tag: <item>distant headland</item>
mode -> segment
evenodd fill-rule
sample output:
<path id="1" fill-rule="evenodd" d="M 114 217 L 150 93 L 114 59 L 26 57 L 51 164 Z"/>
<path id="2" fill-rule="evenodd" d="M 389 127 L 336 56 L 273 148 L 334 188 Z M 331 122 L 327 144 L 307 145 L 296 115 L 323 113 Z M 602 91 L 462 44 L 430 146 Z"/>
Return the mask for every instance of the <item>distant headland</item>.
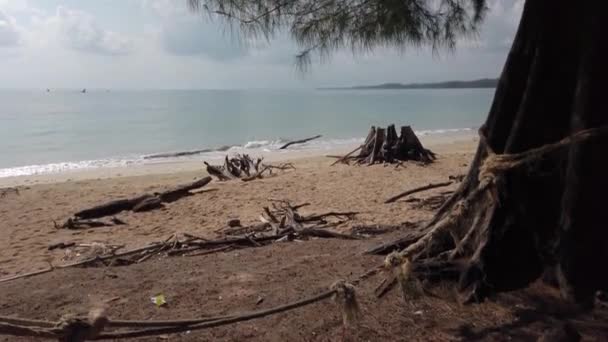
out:
<path id="1" fill-rule="evenodd" d="M 431 83 L 411 83 L 407 84 L 397 83 L 387 83 L 376 85 L 367 85 L 347 87 L 333 87 L 317 88 L 321 90 L 342 90 L 365 89 L 450 89 L 473 88 L 496 88 L 499 79 L 493 79 L 485 78 L 481 79 L 468 81 L 450 81 Z"/>

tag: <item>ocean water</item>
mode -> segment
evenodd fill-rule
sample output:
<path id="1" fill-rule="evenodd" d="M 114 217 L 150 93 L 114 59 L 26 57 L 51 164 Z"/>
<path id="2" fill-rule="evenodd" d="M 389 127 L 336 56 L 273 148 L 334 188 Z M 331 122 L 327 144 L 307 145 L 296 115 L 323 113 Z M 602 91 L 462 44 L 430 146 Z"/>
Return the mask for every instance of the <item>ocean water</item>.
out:
<path id="1" fill-rule="evenodd" d="M 410 125 L 421 134 L 439 134 L 477 128 L 485 119 L 494 91 L 493 89 L 447 89 L 443 90 L 182 90 L 121 91 L 92 90 L 84 94 L 75 90 L 47 91 L 35 90 L 0 90 L 0 177 L 37 174 L 84 168 L 107 167 L 156 162 L 174 158 L 167 157 L 149 158 L 154 155 L 172 152 L 204 150 L 200 153 L 181 157 L 200 159 L 218 157 L 225 154 L 229 146 L 254 153 L 256 149 L 275 150 L 285 141 L 322 134 L 323 138 L 304 145 L 295 146 L 296 149 L 327 149 L 360 141 L 367 133 L 371 125 Z"/>

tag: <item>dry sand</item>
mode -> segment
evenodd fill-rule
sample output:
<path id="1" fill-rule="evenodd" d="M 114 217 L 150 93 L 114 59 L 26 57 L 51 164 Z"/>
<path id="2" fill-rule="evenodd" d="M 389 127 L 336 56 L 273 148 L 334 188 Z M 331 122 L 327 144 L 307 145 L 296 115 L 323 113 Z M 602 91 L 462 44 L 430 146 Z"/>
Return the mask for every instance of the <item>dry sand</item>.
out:
<path id="1" fill-rule="evenodd" d="M 170 204 L 163 209 L 146 213 L 123 213 L 116 216 L 129 224 L 124 226 L 74 231 L 54 229 L 53 221 L 61 223 L 77 211 L 111 200 L 152 192 L 207 176 L 201 162 L 176 163 L 139 169 L 95 170 L 78 173 L 20 177 L 19 194 L 9 192 L 0 201 L 0 230 L 4 238 L 0 242 L 0 276 L 47 266 L 49 261 L 57 264 L 64 255 L 62 251 L 48 252 L 45 247 L 58 242 L 125 244 L 129 247 L 142 245 L 165 238 L 175 232 L 184 232 L 207 237 L 215 236 L 214 231 L 226 225 L 227 219 L 238 218 L 245 224 L 257 222 L 263 207 L 268 205 L 268 199 L 287 199 L 294 203 L 311 202 L 304 212 L 341 211 L 364 211 L 353 223 L 396 223 L 419 220 L 424 213 L 408 212 L 400 205 L 383 205 L 383 200 L 406 189 L 428 183 L 447 180 L 449 176 L 465 173 L 475 143 L 470 140 L 431 146 L 439 155 L 438 163 L 423 167 L 412 163 L 398 168 L 380 165 L 359 167 L 342 165 L 329 167 L 333 160 L 322 156 L 293 159 L 296 170 L 276 173 L 274 177 L 248 182 L 213 182 L 204 188 L 202 193 Z M 167 173 L 172 166 L 179 171 Z M 41 184 L 26 185 L 34 182 Z"/>
<path id="2" fill-rule="evenodd" d="M 362 211 L 356 220 L 338 228 L 345 231 L 354 224 L 369 223 L 387 224 L 423 220 L 432 216 L 432 211 L 414 208 L 412 203 L 401 201 L 388 205 L 382 203 L 386 198 L 407 189 L 466 173 L 476 145 L 473 139 L 450 143 L 426 144 L 439 154 L 437 162 L 428 166 L 407 163 L 404 167 L 330 165 L 333 160 L 318 156 L 292 160 L 297 170 L 282 172 L 273 177 L 247 182 L 213 182 L 201 192 L 168 205 L 162 209 L 145 213 L 123 213 L 117 216 L 129 225 L 74 231 L 54 228 L 52 221 L 63 221 L 78 210 L 110 200 L 158 190 L 204 176 L 201 163 L 142 170 L 99 170 L 68 175 L 42 176 L 5 180 L 5 186 L 18 184 L 19 194 L 10 192 L 0 199 L 0 277 L 45 268 L 49 262 L 60 264 L 66 251 L 48 251 L 46 246 L 59 242 L 125 244 L 127 249 L 163 239 L 178 231 L 205 237 L 216 237 L 214 230 L 225 226 L 228 219 L 239 218 L 243 224 L 255 223 L 270 198 L 312 203 L 301 213 L 319 213 L 329 211 Z M 94 302 L 113 298 L 108 310 L 110 317 L 129 319 L 173 319 L 267 308 L 311 295 L 338 279 L 352 277 L 382 262 L 382 257 L 362 255 L 361 250 L 396 237 L 396 233 L 365 240 L 348 241 L 325 239 L 279 244 L 196 257 L 164 257 L 125 267 L 63 269 L 41 275 L 0 284 L 0 315 L 56 320 L 64 314 L 84 314 Z M 381 278 L 374 278 L 361 284 L 358 290 L 363 317 L 352 337 L 357 341 L 535 340 L 543 331 L 557 322 L 551 313 L 537 311 L 534 305 L 556 299 L 556 294 L 539 285 L 528 290 L 500 296 L 483 305 L 461 306 L 449 287 L 433 287 L 429 296 L 404 304 L 395 290 L 379 301 L 374 298 L 373 290 Z M 330 301 L 252 322 L 171 337 L 180 341 L 330 341 L 343 339 L 339 313 Z M 605 309 L 581 320 L 577 327 L 590 340 L 601 341 L 606 331 L 596 325 L 608 316 Z M 159 309 L 150 303 L 149 296 L 164 293 L 170 304 Z M 454 187 L 424 192 L 414 197 L 425 198 Z M 0 341 L 24 340 L 0 336 Z M 155 337 L 140 340 L 158 341 Z M 265 300 L 256 306 L 259 297 Z"/>

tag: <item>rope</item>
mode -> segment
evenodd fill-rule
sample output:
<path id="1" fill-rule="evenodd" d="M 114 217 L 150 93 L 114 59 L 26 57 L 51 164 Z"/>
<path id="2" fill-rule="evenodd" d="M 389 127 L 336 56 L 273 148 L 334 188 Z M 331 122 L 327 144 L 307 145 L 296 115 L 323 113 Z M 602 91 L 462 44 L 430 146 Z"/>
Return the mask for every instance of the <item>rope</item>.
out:
<path id="1" fill-rule="evenodd" d="M 58 322 L 53 322 L 41 320 L 26 319 L 18 318 L 14 317 L 0 316 L 0 323 L 12 324 L 13 325 L 27 326 L 38 327 L 51 328 L 56 326 Z"/>
<path id="2" fill-rule="evenodd" d="M 87 319 L 77 318 L 67 319 L 57 322 L 0 316 L 0 335 L 22 336 L 59 339 L 61 341 L 74 341 L 120 339 L 143 337 L 206 329 L 260 318 L 292 310 L 333 297 L 336 302 L 341 308 L 343 312 L 343 322 L 346 326 L 350 326 L 358 316 L 359 309 L 356 299 L 354 286 L 344 281 L 338 281 L 332 285 L 330 289 L 314 296 L 294 302 L 268 309 L 237 315 L 229 315 L 195 319 L 164 321 L 134 321 L 120 320 L 112 321 L 107 318 L 103 310 L 92 310 Z M 119 332 L 101 332 L 105 327 L 138 327 L 147 329 Z"/>
<path id="3" fill-rule="evenodd" d="M 0 323 L 0 335 L 7 335 L 25 337 L 50 338 L 58 339 L 60 336 L 58 333 L 51 329 L 45 328 L 24 326 L 1 322 Z"/>
<path id="4" fill-rule="evenodd" d="M 145 329 L 126 332 L 120 332 L 102 333 L 95 340 L 118 339 L 123 338 L 132 338 L 158 335 L 176 333 L 206 329 L 235 323 L 239 322 L 243 322 L 295 309 L 307 305 L 327 299 L 333 296 L 337 292 L 334 290 L 330 290 L 306 299 L 269 309 L 235 316 L 211 321 L 192 325 L 150 329 Z"/>

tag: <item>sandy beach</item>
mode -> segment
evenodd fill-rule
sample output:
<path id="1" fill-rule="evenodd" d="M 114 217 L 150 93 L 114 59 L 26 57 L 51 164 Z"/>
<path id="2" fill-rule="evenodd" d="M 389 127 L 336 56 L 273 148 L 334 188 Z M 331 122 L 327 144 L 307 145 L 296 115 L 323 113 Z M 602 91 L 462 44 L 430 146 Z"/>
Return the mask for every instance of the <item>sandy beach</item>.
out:
<path id="1" fill-rule="evenodd" d="M 252 181 L 214 181 L 193 195 L 169 204 L 161 209 L 143 213 L 124 212 L 116 216 L 127 225 L 74 230 L 54 228 L 53 221 L 63 222 L 76 211 L 111 200 L 162 190 L 206 176 L 200 163 L 140 170 L 96 170 L 84 173 L 49 175 L 8 180 L 7 184 L 15 184 L 19 192 L 7 191 L 0 200 L 0 279 L 80 260 L 90 256 L 76 254 L 71 248 L 49 251 L 48 246 L 59 243 L 122 245 L 125 250 L 164 240 L 173 234 L 189 234 L 208 239 L 218 239 L 217 229 L 225 227 L 230 219 L 238 219 L 244 226 L 258 222 L 263 207 L 269 205 L 271 199 L 289 200 L 292 204 L 311 203 L 299 212 L 304 215 L 335 211 L 358 211 L 355 219 L 335 227 L 335 231 L 347 233 L 356 225 L 397 225 L 402 228 L 377 236 L 357 240 L 314 239 L 232 250 L 197 256 L 172 257 L 161 255 L 127 266 L 73 267 L 0 283 L 0 315 L 56 321 L 63 317 L 85 316 L 92 307 L 104 306 L 112 319 L 143 320 L 171 320 L 267 309 L 310 296 L 326 289 L 338 279 L 350 280 L 383 263 L 384 257 L 362 254 L 369 248 L 398 237 L 409 227 L 430 218 L 437 207 L 419 206 L 424 200 L 454 190 L 457 184 L 417 194 L 391 204 L 382 203 L 389 197 L 405 190 L 466 173 L 476 146 L 475 138 L 460 141 L 425 143 L 439 155 L 436 162 L 426 166 L 410 162 L 401 167 L 379 165 L 367 166 L 330 165 L 334 160 L 323 156 L 307 156 L 290 160 L 297 168 Z M 346 341 L 456 341 L 481 339 L 485 341 L 534 340 L 552 324 L 541 318 L 552 314 L 530 308 L 535 298 L 558 301 L 559 291 L 540 284 L 516 292 L 502 294 L 480 305 L 461 305 L 452 284 L 425 284 L 424 295 L 405 302 L 395 289 L 379 300 L 374 294 L 383 277 L 381 273 L 360 283 L 356 290 L 361 315 L 355 326 L 344 331 L 340 311 L 332 301 L 325 301 L 292 311 L 248 322 L 205 330 L 138 338 L 137 341 Z M 603 333 L 596 321 L 608 318 L 608 310 L 597 310 L 594 315 L 578 322 L 579 331 L 591 341 Z M 159 294 L 166 298 L 167 304 L 157 308 L 149 298 Z M 539 316 L 526 324 L 518 324 L 527 311 Z M 32 339 L 0 336 L 0 341 L 37 341 Z"/>
<path id="2" fill-rule="evenodd" d="M 49 262 L 58 263 L 63 257 L 63 251 L 48 252 L 45 247 L 58 242 L 125 244 L 127 248 L 141 245 L 165 238 L 174 232 L 184 232 L 212 238 L 215 230 L 224 226 L 229 219 L 238 218 L 245 224 L 257 222 L 262 209 L 271 198 L 288 200 L 294 203 L 310 202 L 311 206 L 305 209 L 310 212 L 333 210 L 364 212 L 350 224 L 365 223 L 391 224 L 422 219 L 427 213 L 404 211 L 403 206 L 382 204 L 383 200 L 406 189 L 433 182 L 448 180 L 449 176 L 465 173 L 475 147 L 475 137 L 450 142 L 429 140 L 424 143 L 439 154 L 438 162 L 425 167 L 412 163 L 398 168 L 383 165 L 363 166 L 330 165 L 334 160 L 317 153 L 284 154 L 285 159 L 265 156 L 269 162 L 290 161 L 297 169 L 276 173 L 271 177 L 249 182 L 222 182 L 214 181 L 203 189 L 202 193 L 173 203 L 162 209 L 146 213 L 123 212 L 118 217 L 129 224 L 125 226 L 74 231 L 54 229 L 53 221 L 61 223 L 79 210 L 112 200 L 158 191 L 206 176 L 202 162 L 163 163 L 129 168 L 104 169 L 0 179 L 0 187 L 15 186 L 19 193 L 9 192 L 0 200 L 0 216 L 2 232 L 6 238 L 0 241 L 0 276 L 45 267 Z M 324 151 L 323 154 L 341 154 L 349 149 Z"/>

